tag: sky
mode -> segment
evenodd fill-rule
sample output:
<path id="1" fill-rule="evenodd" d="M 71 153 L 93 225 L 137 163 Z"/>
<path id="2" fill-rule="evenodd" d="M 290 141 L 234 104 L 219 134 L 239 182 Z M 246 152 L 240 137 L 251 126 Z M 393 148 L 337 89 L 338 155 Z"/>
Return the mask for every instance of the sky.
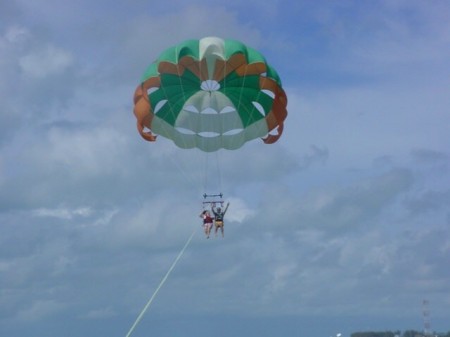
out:
<path id="1" fill-rule="evenodd" d="M 423 330 L 426 322 L 437 332 L 450 332 L 450 25 L 450 2 L 444 0 L 306 1 L 209 0 L 125 1 L 0 0 L 0 335 L 12 337 L 125 336 L 192 234 L 194 235 L 132 336 L 189 337 L 268 336 L 348 337 L 355 331 Z M 184 40 L 207 36 L 236 39 L 260 51 L 278 72 L 288 99 L 288 113 L 282 138 L 272 146 L 255 139 L 237 150 L 208 155 L 198 151 L 182 150 L 160 136 L 155 144 L 146 142 L 137 134 L 132 97 L 145 69 L 165 49 Z M 200 217 L 206 178 L 215 166 L 219 174 L 208 178 L 209 184 L 216 184 L 230 204 L 225 220 L 225 237 L 204 238 Z"/>

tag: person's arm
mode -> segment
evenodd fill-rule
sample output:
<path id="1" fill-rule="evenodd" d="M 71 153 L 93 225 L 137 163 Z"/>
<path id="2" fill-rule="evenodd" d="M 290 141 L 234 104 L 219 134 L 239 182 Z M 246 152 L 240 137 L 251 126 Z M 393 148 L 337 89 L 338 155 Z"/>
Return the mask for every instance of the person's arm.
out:
<path id="1" fill-rule="evenodd" d="M 228 202 L 224 211 L 223 212 L 224 216 L 230 204 L 229 202 Z"/>

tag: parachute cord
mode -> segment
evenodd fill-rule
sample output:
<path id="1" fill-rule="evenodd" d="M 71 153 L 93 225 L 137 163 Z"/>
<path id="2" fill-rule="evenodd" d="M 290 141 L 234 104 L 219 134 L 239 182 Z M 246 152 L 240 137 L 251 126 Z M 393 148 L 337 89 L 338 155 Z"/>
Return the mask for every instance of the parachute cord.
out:
<path id="1" fill-rule="evenodd" d="M 162 286 L 163 286 L 171 272 L 174 268 L 178 261 L 179 260 L 190 243 L 195 234 L 198 227 L 196 227 L 187 241 L 172 264 L 168 271 L 161 281 L 160 283 L 143 309 L 126 335 L 126 337 L 130 337 L 132 333 L 143 317 L 145 313 L 153 301 Z"/>
<path id="2" fill-rule="evenodd" d="M 206 153 L 205 156 L 204 168 L 203 187 L 203 193 L 209 193 L 208 189 L 209 187 L 208 180 L 208 176 L 210 172 L 209 165 L 209 153 Z"/>
<path id="3" fill-rule="evenodd" d="M 221 164 L 220 157 L 217 150 L 216 154 L 216 158 L 217 168 L 219 184 L 219 192 L 221 193 L 225 192 L 223 190 L 222 181 L 222 177 Z"/>
<path id="4" fill-rule="evenodd" d="M 222 186 L 222 176 L 219 150 L 214 153 L 215 154 L 206 153 L 205 157 L 204 168 L 204 174 L 203 181 L 204 193 L 223 193 Z"/>

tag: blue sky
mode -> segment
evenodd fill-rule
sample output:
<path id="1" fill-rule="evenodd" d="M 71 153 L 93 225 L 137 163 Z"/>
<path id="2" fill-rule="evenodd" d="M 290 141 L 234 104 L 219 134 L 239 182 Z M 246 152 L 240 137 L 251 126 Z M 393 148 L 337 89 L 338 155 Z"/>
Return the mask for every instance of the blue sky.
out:
<path id="1" fill-rule="evenodd" d="M 446 1 L 165 1 L 97 1 L 15 0 L 0 2 L 0 324 L 0 335 L 16 337 L 124 336 L 193 231 L 198 231 L 132 336 L 142 336 L 293 336 L 325 337 L 365 330 L 423 329 L 422 300 L 428 299 L 432 329 L 450 331 L 450 150 L 450 3 Z M 239 40 L 262 52 L 279 73 L 288 96 L 288 114 L 282 139 L 271 147 L 254 140 L 237 151 L 223 151 L 209 162 L 220 162 L 220 187 L 231 204 L 227 216 L 225 239 L 205 240 L 199 223 L 205 155 L 177 149 L 166 139 L 150 144 L 138 137 L 131 98 L 144 70 L 164 49 L 186 39 L 214 36 Z"/>

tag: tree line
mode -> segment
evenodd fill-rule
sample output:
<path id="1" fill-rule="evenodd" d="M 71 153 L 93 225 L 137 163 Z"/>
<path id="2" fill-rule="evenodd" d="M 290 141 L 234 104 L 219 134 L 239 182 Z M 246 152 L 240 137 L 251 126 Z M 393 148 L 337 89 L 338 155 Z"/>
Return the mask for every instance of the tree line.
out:
<path id="1" fill-rule="evenodd" d="M 423 335 L 425 334 L 421 331 L 411 330 L 407 330 L 403 332 L 402 333 L 399 329 L 398 331 L 380 331 L 382 332 L 375 331 L 359 332 L 355 332 L 351 334 L 351 337 L 437 337 L 450 337 L 450 331 L 446 333 L 442 333 L 434 332 L 428 335 Z"/>

